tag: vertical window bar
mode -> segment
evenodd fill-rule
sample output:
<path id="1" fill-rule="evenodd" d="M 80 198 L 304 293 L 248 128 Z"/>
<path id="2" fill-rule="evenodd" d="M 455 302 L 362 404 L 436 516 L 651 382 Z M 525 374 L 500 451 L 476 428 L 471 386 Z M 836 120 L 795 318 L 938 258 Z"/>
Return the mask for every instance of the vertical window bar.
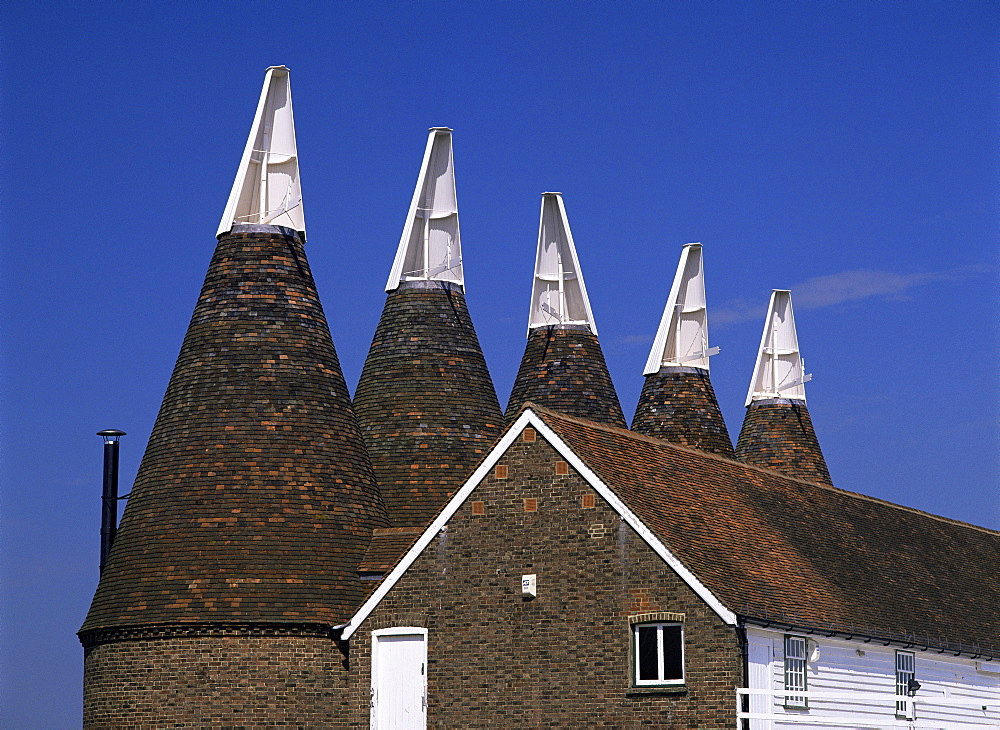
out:
<path id="1" fill-rule="evenodd" d="M 806 641 L 803 637 L 786 636 L 784 641 L 785 655 L 784 663 L 785 673 L 785 691 L 806 691 Z M 803 708 L 807 707 L 807 698 L 803 695 L 785 695 L 785 707 Z"/>
<path id="2" fill-rule="evenodd" d="M 657 636 L 657 643 L 658 647 L 657 656 L 658 672 L 657 679 L 661 681 L 664 679 L 664 648 L 663 643 L 664 639 L 663 634 L 663 626 L 659 624 L 656 628 Z"/>
<path id="3" fill-rule="evenodd" d="M 896 701 L 896 716 L 907 719 L 914 719 L 915 715 L 912 699 L 908 697 L 908 687 L 910 680 L 915 678 L 915 664 L 914 653 L 896 651 L 896 695 L 905 698 Z"/>

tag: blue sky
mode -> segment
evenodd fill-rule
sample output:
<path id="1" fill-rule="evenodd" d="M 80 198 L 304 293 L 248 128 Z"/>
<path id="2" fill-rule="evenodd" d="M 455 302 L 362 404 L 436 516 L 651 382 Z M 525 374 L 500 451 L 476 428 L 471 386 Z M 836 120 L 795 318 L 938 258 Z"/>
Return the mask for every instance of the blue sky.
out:
<path id="1" fill-rule="evenodd" d="M 715 388 L 732 435 L 736 436 L 770 289 L 792 288 L 802 352 L 810 372 L 809 408 L 837 486 L 1000 530 L 998 391 L 998 90 L 1000 10 L 994 2 L 349 3 L 345 2 L 80 3 L 12 0 L 0 12 L 2 296 L 2 705 L 0 723 L 8 727 L 70 727 L 80 724 L 82 655 L 76 636 L 97 580 L 102 427 L 122 428 L 122 492 L 131 484 L 199 290 L 268 65 L 290 66 L 308 237 L 307 250 L 349 385 L 353 390 L 384 300 L 383 292 L 430 126 L 453 127 L 468 303 L 501 399 L 505 404 L 524 344 L 540 192 L 562 190 L 605 352 L 626 414 L 634 411 L 646 358 L 683 243 L 704 243 Z"/>

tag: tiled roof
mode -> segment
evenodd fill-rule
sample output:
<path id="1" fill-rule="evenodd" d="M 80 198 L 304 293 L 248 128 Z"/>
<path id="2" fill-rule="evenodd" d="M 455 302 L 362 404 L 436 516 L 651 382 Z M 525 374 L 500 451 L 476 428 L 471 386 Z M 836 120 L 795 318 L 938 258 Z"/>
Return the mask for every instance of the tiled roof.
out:
<path id="1" fill-rule="evenodd" d="M 354 404 L 392 526 L 423 525 L 434 516 L 495 441 L 501 430 L 502 417 L 497 397 L 462 292 L 441 282 L 431 282 L 425 289 L 405 285 L 389 293 L 355 393 Z"/>
<path id="2" fill-rule="evenodd" d="M 220 238 L 109 558 L 83 629 L 203 622 L 339 622 L 362 598 L 365 590 L 355 573 L 374 529 L 387 521 L 299 236 L 287 229 L 241 233 L 239 227 Z"/>
<path id="3" fill-rule="evenodd" d="M 414 543 L 423 531 L 424 526 L 416 527 L 384 528 L 375 528 L 367 552 L 358 567 L 358 572 L 367 573 L 384 573 L 389 571 Z"/>
<path id="4" fill-rule="evenodd" d="M 698 368 L 664 368 L 646 377 L 632 423 L 632 430 L 679 444 L 734 458 L 734 449 L 711 383 L 708 371 Z"/>
<path id="5" fill-rule="evenodd" d="M 626 422 L 597 337 L 588 328 L 537 327 L 530 330 L 525 349 L 506 410 L 506 417 L 509 422 L 517 418 L 525 403 L 531 402 L 569 415 L 625 428 Z"/>
<path id="6" fill-rule="evenodd" d="M 794 617 L 797 623 L 815 627 L 842 626 L 877 634 L 913 634 L 934 639 L 993 647 L 1000 643 L 1000 533 L 824 485 L 811 483 L 630 432 L 572 418 L 539 408 L 538 415 L 726 606 L 737 613 L 754 617 Z"/>
<path id="7" fill-rule="evenodd" d="M 806 405 L 803 401 L 755 401 L 747 409 L 735 451 L 737 458 L 749 464 L 775 470 L 792 477 L 829 484 L 833 484 Z"/>

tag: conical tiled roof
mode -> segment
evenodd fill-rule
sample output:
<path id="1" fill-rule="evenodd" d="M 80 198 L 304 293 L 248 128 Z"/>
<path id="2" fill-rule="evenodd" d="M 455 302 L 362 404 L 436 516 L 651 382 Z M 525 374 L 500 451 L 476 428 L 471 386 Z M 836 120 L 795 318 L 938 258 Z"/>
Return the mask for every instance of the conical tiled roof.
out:
<path id="1" fill-rule="evenodd" d="M 355 568 L 365 552 L 373 528 L 388 524 L 299 235 L 289 228 L 239 224 L 220 238 L 105 570 L 82 631 L 153 624 L 288 622 L 338 623 L 363 595 Z"/>
<path id="2" fill-rule="evenodd" d="M 664 366 L 658 373 L 646 376 L 633 419 L 631 430 L 676 443 L 729 457 L 734 457 L 733 446 L 706 369 Z"/>
<path id="3" fill-rule="evenodd" d="M 499 404 L 460 286 L 444 281 L 409 281 L 389 293 L 355 393 L 355 409 L 393 527 L 423 525 L 438 512 L 449 496 L 458 488 L 499 434 L 502 420 Z"/>
<path id="4" fill-rule="evenodd" d="M 790 290 L 773 290 L 765 319 L 761 341 L 746 402 L 747 411 L 736 448 L 736 456 L 747 463 L 773 469 L 791 476 L 827 484 L 832 482 L 814 430 L 806 403 L 805 384 L 813 377 L 806 373 L 804 361 L 800 352 Z"/>
<path id="5" fill-rule="evenodd" d="M 736 447 L 736 454 L 739 459 L 749 464 L 772 469 L 786 475 L 826 484 L 833 484 L 810 418 L 809 412 L 804 400 L 791 400 L 775 399 L 754 401 L 748 407 Z"/>
<path id="6" fill-rule="evenodd" d="M 542 193 L 534 276 L 529 312 L 527 343 L 506 410 L 507 420 L 515 419 L 527 401 L 570 415 L 625 428 L 626 422 L 597 337 L 597 331 L 561 192 Z"/>
<path id="7" fill-rule="evenodd" d="M 531 402 L 559 412 L 597 422 L 625 428 L 626 422 L 597 337 L 585 326 L 549 326 L 530 329 L 525 350 L 506 410 L 506 419 L 511 420 L 517 417 L 525 403 Z"/>
<path id="8" fill-rule="evenodd" d="M 733 447 L 709 377 L 709 358 L 719 350 L 708 345 L 707 309 L 701 243 L 691 243 L 683 247 L 673 282 L 645 370 L 646 378 L 633 420 L 632 430 L 688 446 L 730 457 L 734 456 Z"/>

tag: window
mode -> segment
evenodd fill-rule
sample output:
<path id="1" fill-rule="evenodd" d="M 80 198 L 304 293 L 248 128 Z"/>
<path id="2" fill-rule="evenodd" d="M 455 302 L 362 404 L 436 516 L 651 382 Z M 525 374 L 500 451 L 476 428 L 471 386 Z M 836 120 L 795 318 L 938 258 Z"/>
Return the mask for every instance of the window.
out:
<path id="1" fill-rule="evenodd" d="M 807 690 L 806 669 L 807 643 L 805 638 L 793 636 L 784 636 L 784 665 L 785 691 L 800 691 L 804 692 Z M 807 698 L 803 695 L 786 695 L 784 706 L 788 708 L 807 708 Z"/>
<path id="2" fill-rule="evenodd" d="M 915 679 L 914 654 L 910 652 L 896 651 L 896 696 L 908 696 L 910 682 Z M 906 699 L 896 701 L 896 713 L 897 717 L 908 719 L 915 719 L 914 707 L 912 699 Z"/>
<path id="3" fill-rule="evenodd" d="M 634 681 L 636 686 L 663 685 L 680 685 L 684 683 L 683 623 L 640 623 L 633 626 Z"/>

